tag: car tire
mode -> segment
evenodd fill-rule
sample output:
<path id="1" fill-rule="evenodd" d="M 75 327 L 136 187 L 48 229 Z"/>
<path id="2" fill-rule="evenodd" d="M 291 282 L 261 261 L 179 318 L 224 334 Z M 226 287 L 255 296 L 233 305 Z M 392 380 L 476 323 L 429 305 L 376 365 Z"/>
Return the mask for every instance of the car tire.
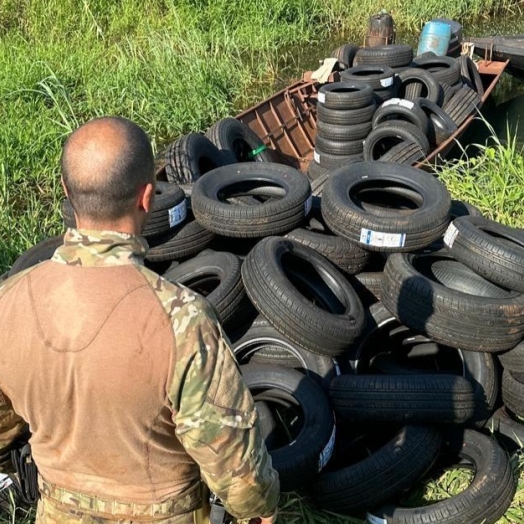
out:
<path id="1" fill-rule="evenodd" d="M 242 274 L 247 293 L 255 307 L 282 334 L 305 349 L 323 355 L 334 357 L 345 352 L 359 335 L 364 326 L 364 310 L 356 293 L 337 268 L 315 251 L 292 240 L 278 237 L 270 237 L 262 240 L 253 248 L 246 258 L 242 267 Z"/>

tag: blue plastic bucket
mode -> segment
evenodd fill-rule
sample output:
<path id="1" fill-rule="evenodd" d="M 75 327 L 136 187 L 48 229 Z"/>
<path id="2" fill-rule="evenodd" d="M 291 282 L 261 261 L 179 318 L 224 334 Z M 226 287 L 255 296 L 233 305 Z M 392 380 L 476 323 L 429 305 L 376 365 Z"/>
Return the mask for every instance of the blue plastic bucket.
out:
<path id="1" fill-rule="evenodd" d="M 431 21 L 426 23 L 422 31 L 417 52 L 417 55 L 431 51 L 439 56 L 445 56 L 447 53 L 451 35 L 451 26 L 445 22 Z"/>

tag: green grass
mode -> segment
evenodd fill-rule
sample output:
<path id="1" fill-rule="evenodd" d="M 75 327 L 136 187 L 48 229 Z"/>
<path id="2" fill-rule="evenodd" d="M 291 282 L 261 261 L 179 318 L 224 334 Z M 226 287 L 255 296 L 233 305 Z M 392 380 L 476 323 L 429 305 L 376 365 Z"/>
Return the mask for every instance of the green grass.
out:
<path id="1" fill-rule="evenodd" d="M 293 494 L 282 494 L 279 505 L 279 524 L 365 524 L 364 520 L 356 517 L 344 516 L 328 511 L 322 511 L 312 505 L 304 495 Z M 430 479 L 420 483 L 410 492 L 405 504 L 412 507 L 422 506 L 446 499 L 463 491 L 469 484 L 473 478 L 473 473 L 469 470 L 456 468 L 448 470 L 436 479 Z M 511 506 L 497 524 L 522 524 L 524 517 L 522 508 L 524 503 L 524 454 L 520 450 L 512 455 L 511 460 L 514 471 L 518 478 L 517 491 Z M 19 508 L 9 515 L 0 512 L 0 524 L 32 524 L 34 520 L 34 511 Z M 247 520 L 239 521 L 239 524 L 247 524 Z"/>
<path id="2" fill-rule="evenodd" d="M 326 39 L 329 34 L 344 32 L 355 41 L 362 41 L 369 15 L 383 7 L 370 0 L 354 3 L 343 0 L 240 0 L 233 5 L 230 0 L 122 0 L 118 2 L 103 0 L 3 0 L 0 4 L 0 186 L 0 274 L 8 268 L 19 254 L 41 238 L 60 232 L 58 168 L 60 148 L 65 136 L 80 123 L 98 115 L 117 114 L 136 120 L 149 134 L 157 151 L 180 134 L 204 129 L 221 117 L 233 115 L 269 94 L 282 73 L 282 64 L 292 63 L 295 51 Z M 385 5 L 394 14 L 398 29 L 419 29 L 424 21 L 438 14 L 464 20 L 499 12 L 513 13 L 519 5 L 509 0 L 464 0 L 454 3 L 439 0 L 406 2 L 394 0 Z"/>
<path id="3" fill-rule="evenodd" d="M 476 144 L 471 147 L 480 151 L 479 155 L 468 155 L 468 150 L 464 150 L 461 158 L 457 161 L 448 163 L 439 170 L 439 178 L 445 183 L 453 197 L 462 199 L 477 206 L 485 216 L 491 219 L 513 227 L 524 228 L 524 214 L 522 204 L 522 200 L 524 184 L 524 160 L 522 148 L 516 143 L 516 134 L 507 129 L 505 141 L 496 137 L 493 133 L 487 144 Z"/>

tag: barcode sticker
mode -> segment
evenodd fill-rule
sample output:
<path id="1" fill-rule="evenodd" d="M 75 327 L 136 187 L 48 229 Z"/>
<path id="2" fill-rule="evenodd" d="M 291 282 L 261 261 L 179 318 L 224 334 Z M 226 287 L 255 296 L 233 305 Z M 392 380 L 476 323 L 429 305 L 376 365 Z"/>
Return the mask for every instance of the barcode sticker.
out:
<path id="1" fill-rule="evenodd" d="M 412 101 L 404 99 L 396 98 L 392 98 L 382 103 L 382 107 L 386 107 L 392 105 L 401 106 L 405 107 L 409 109 L 413 109 L 415 105 Z"/>
<path id="2" fill-rule="evenodd" d="M 360 235 L 360 242 L 366 245 L 381 247 L 404 247 L 406 238 L 406 233 L 392 233 L 378 232 L 363 228 Z"/>
<path id="3" fill-rule="evenodd" d="M 399 101 L 399 105 L 402 106 L 406 107 L 408 109 L 413 109 L 415 105 L 412 101 L 404 99 L 402 99 Z"/>
<path id="4" fill-rule="evenodd" d="M 445 233 L 443 240 L 447 247 L 452 248 L 453 244 L 455 240 L 458 235 L 459 231 L 454 225 L 452 221 L 448 227 Z"/>
<path id="5" fill-rule="evenodd" d="M 305 216 L 306 218 L 311 210 L 313 201 L 313 196 L 311 195 L 309 195 L 305 202 Z"/>
<path id="6" fill-rule="evenodd" d="M 400 98 L 392 98 L 382 103 L 382 107 L 386 107 L 390 105 L 400 105 L 398 104 L 402 101 L 401 100 Z"/>
<path id="7" fill-rule="evenodd" d="M 336 424 L 333 427 L 332 433 L 330 437 L 328 442 L 320 454 L 318 464 L 318 471 L 320 472 L 324 467 L 327 463 L 331 457 L 334 449 L 335 442 L 336 428 Z"/>
<path id="8" fill-rule="evenodd" d="M 11 485 L 13 484 L 13 480 L 6 474 L 0 474 L 0 491 L 2 491 L 7 488 Z"/>
<path id="9" fill-rule="evenodd" d="M 315 149 L 314 151 L 314 161 L 318 163 L 320 163 L 320 155 Z"/>
<path id="10" fill-rule="evenodd" d="M 323 103 L 325 103 L 325 93 L 321 92 L 319 92 L 318 95 L 318 102 Z"/>
<path id="11" fill-rule="evenodd" d="M 369 513 L 366 513 L 366 519 L 369 524 L 387 524 L 387 520 L 386 519 L 380 518 Z"/>
<path id="12" fill-rule="evenodd" d="M 380 83 L 382 87 L 388 87 L 392 85 L 393 83 L 394 77 L 392 76 L 380 80 Z"/>
<path id="13" fill-rule="evenodd" d="M 187 216 L 187 212 L 186 201 L 184 200 L 179 204 L 169 209 L 169 223 L 171 228 L 184 221 Z"/>

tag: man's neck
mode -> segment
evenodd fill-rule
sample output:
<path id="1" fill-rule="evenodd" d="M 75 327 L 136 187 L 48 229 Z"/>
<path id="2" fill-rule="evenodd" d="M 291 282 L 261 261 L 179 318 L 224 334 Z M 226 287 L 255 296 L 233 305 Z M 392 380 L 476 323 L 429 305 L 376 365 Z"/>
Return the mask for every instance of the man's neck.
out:
<path id="1" fill-rule="evenodd" d="M 127 217 L 119 220 L 111 221 L 104 221 L 80 220 L 77 216 L 76 219 L 77 229 L 81 229 L 101 231 L 115 231 L 132 235 L 140 235 L 142 227 L 131 217 Z"/>

